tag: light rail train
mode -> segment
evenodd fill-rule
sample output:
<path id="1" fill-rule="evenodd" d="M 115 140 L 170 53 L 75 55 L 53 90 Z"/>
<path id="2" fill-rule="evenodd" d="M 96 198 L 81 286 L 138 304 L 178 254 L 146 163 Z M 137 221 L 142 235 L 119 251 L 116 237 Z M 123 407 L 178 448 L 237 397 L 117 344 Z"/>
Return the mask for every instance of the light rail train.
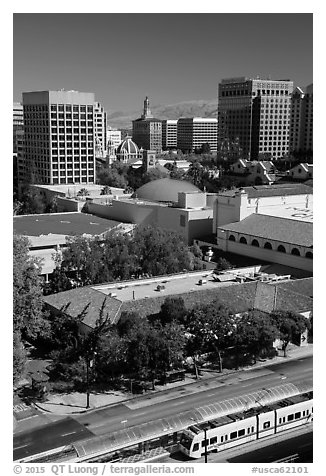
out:
<path id="1" fill-rule="evenodd" d="M 196 458 L 200 457 L 205 448 L 202 444 L 206 430 L 209 441 L 207 447 L 208 451 L 225 449 L 232 446 L 250 441 L 312 420 L 312 379 L 308 379 L 298 384 L 289 383 L 269 388 L 264 388 L 258 391 L 188 410 L 172 416 L 151 421 L 113 432 L 109 432 L 102 436 L 96 436 L 75 442 L 59 448 L 14 460 L 18 462 L 42 463 L 47 462 L 94 462 L 117 461 L 133 454 L 142 454 L 155 447 L 174 448 L 179 445 L 181 450 L 190 457 Z M 292 412 L 294 416 L 300 411 L 300 418 L 296 416 L 288 420 L 288 412 L 293 405 L 298 405 Z M 300 402 L 309 406 L 301 410 Z M 199 443 L 199 448 L 194 451 L 195 443 Z M 276 417 L 282 421 L 275 421 Z M 237 432 L 236 438 L 233 432 Z M 223 429 L 224 433 L 219 433 Z"/>
<path id="2" fill-rule="evenodd" d="M 244 412 L 232 414 L 208 421 L 190 426 L 182 434 L 179 446 L 181 452 L 192 458 L 199 458 L 210 452 L 218 452 L 281 432 L 296 427 L 309 423 L 313 421 L 313 398 L 312 391 L 304 394 L 293 396 L 263 407 L 250 409 Z"/>

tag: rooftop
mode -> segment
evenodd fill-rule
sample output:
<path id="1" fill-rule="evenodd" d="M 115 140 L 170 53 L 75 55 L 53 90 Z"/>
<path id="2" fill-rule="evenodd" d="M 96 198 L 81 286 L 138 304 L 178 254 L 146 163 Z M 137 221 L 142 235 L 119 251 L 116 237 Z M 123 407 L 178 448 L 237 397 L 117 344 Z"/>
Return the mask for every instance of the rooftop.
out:
<path id="1" fill-rule="evenodd" d="M 313 245 L 313 227 L 312 223 L 291 219 L 258 214 L 253 214 L 240 221 L 217 227 L 221 230 L 226 230 L 252 236 L 264 238 L 271 240 L 294 244 L 299 246 L 312 247 Z"/>
<path id="2" fill-rule="evenodd" d="M 107 284 L 78 288 L 44 297 L 44 302 L 58 310 L 69 303 L 68 313 L 75 316 L 81 313 L 87 304 L 91 303 L 83 322 L 92 327 L 98 318 L 100 309 L 106 297 L 106 303 L 105 312 L 108 312 L 111 322 L 117 322 L 122 311 L 137 312 L 144 317 L 148 315 L 158 313 L 165 299 L 170 296 L 178 296 L 183 298 L 186 308 L 190 309 L 198 304 L 205 305 L 217 300 L 221 304 L 231 308 L 234 313 L 239 313 L 254 309 L 269 312 L 276 309 L 285 311 L 302 312 L 312 311 L 312 297 L 300 293 L 300 289 L 308 284 L 306 279 L 293 281 L 292 289 L 281 286 L 291 282 L 276 283 L 251 282 L 240 284 L 234 282 L 224 283 L 219 283 L 214 280 L 210 271 L 159 277 L 134 281 Z M 207 283 L 200 285 L 198 284 L 199 279 L 205 279 Z M 162 285 L 166 288 L 160 291 L 156 290 L 158 285 Z"/>
<path id="3" fill-rule="evenodd" d="M 27 236 L 33 236 L 50 235 L 48 234 L 69 236 L 73 235 L 78 236 L 86 234 L 95 236 L 100 235 L 118 226 L 120 222 L 97 217 L 93 215 L 77 212 L 71 213 L 61 213 L 39 214 L 16 216 L 13 217 L 13 221 L 14 233 Z"/>
<path id="4" fill-rule="evenodd" d="M 278 184 L 266 185 L 261 185 L 244 187 L 242 188 L 248 195 L 249 199 L 262 197 L 283 196 L 296 195 L 309 194 L 313 194 L 313 189 L 309 186 L 305 184 L 299 183 L 276 183 Z M 234 190 L 228 190 L 220 193 L 220 195 L 234 197 L 239 190 L 238 189 Z"/>

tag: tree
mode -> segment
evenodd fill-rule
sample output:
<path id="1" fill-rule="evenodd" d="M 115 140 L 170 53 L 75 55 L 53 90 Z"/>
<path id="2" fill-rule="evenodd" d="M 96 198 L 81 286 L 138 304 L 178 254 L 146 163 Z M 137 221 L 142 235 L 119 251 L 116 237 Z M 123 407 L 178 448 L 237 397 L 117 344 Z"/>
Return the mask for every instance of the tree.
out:
<path id="1" fill-rule="evenodd" d="M 211 148 L 209 143 L 204 143 L 203 145 L 202 143 L 201 150 L 201 154 L 209 154 L 211 152 Z"/>
<path id="2" fill-rule="evenodd" d="M 45 213 L 46 208 L 46 204 L 44 200 L 40 196 L 38 192 L 34 189 L 27 183 L 22 187 L 19 199 L 20 206 L 16 207 L 16 214 L 19 215 L 34 214 L 38 214 Z"/>
<path id="3" fill-rule="evenodd" d="M 184 304 L 184 300 L 180 297 L 167 297 L 161 306 L 160 312 L 158 316 L 163 326 L 170 324 L 174 321 L 177 323 L 182 324 L 185 322 L 187 311 Z"/>
<path id="4" fill-rule="evenodd" d="M 112 187 L 122 188 L 126 188 L 128 184 L 126 179 L 124 175 L 118 171 L 116 167 L 111 166 L 111 167 L 106 165 L 97 172 L 97 177 L 98 183 L 102 185 L 106 185 Z"/>
<path id="5" fill-rule="evenodd" d="M 151 168 L 144 174 L 143 178 L 143 182 L 144 184 L 149 182 L 155 180 L 161 179 L 169 177 L 169 172 L 167 171 L 162 170 L 158 168 Z"/>
<path id="6" fill-rule="evenodd" d="M 16 385 L 24 373 L 26 362 L 26 352 L 23 344 L 21 338 L 20 332 L 17 331 L 13 333 L 13 381 Z"/>
<path id="7" fill-rule="evenodd" d="M 104 186 L 101 190 L 100 194 L 103 195 L 113 194 L 112 193 L 111 188 L 107 185 L 105 186 Z"/>
<path id="8" fill-rule="evenodd" d="M 273 343 L 277 336 L 278 331 L 270 316 L 259 311 L 249 311 L 241 316 L 236 325 L 236 329 L 234 333 L 234 338 L 236 345 L 237 352 L 241 352 L 241 348 L 246 349 L 251 353 L 255 360 L 262 352 L 267 351 L 272 348 Z"/>
<path id="9" fill-rule="evenodd" d="M 83 197 L 88 196 L 90 195 L 89 191 L 85 188 L 83 188 L 79 190 L 77 194 L 78 197 Z"/>
<path id="10" fill-rule="evenodd" d="M 14 332 L 18 332 L 28 338 L 35 338 L 42 330 L 43 319 L 42 312 L 43 301 L 42 300 L 42 282 L 40 272 L 41 268 L 39 262 L 29 257 L 29 246 L 28 239 L 22 236 L 14 235 L 13 244 L 13 318 Z"/>
<path id="11" fill-rule="evenodd" d="M 271 313 L 271 317 L 272 321 L 278 330 L 279 332 L 279 336 L 282 341 L 282 349 L 284 353 L 284 357 L 286 357 L 286 351 L 289 343 L 295 338 L 302 334 L 305 330 L 310 329 L 310 323 L 308 319 L 299 314 L 289 311 L 276 311 Z"/>
<path id="12" fill-rule="evenodd" d="M 229 346 L 232 342 L 232 336 L 234 329 L 232 314 L 230 310 L 224 306 L 219 304 L 217 300 L 207 305 L 198 305 L 193 309 L 189 313 L 186 327 L 189 335 L 188 344 L 188 351 L 193 357 L 196 363 L 197 356 L 207 352 L 213 352 L 217 353 L 219 364 L 220 372 L 222 372 L 222 361 L 221 352 Z M 195 363 L 196 374 L 197 376 L 197 368 Z"/>

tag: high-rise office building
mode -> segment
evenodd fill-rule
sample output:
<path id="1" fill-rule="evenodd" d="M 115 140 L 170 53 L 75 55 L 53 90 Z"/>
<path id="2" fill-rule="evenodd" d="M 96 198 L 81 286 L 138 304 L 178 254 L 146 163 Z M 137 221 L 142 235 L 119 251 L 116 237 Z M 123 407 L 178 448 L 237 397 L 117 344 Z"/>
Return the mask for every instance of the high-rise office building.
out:
<path id="1" fill-rule="evenodd" d="M 177 147 L 177 125 L 178 121 L 176 120 L 163 120 L 162 123 L 162 148 L 165 150 L 172 149 L 176 149 Z"/>
<path id="2" fill-rule="evenodd" d="M 313 149 L 313 84 L 308 85 L 305 90 L 305 91 L 299 87 L 295 88 L 292 95 L 291 121 L 290 136 L 290 152 L 301 152 L 303 153 L 308 152 L 312 153 Z"/>
<path id="3" fill-rule="evenodd" d="M 144 101 L 144 106 L 143 113 L 139 119 L 132 121 L 132 137 L 133 141 L 137 144 L 139 148 L 142 148 L 146 150 L 153 150 L 160 154 L 162 147 L 162 121 L 158 119 L 154 118 L 150 110 L 148 97 L 146 97 Z"/>
<path id="4" fill-rule="evenodd" d="M 108 128 L 107 131 L 107 138 L 108 144 L 110 141 L 110 144 L 114 147 L 115 151 L 120 144 L 122 140 L 121 135 L 121 131 L 116 129 Z"/>
<path id="5" fill-rule="evenodd" d="M 95 183 L 95 153 L 94 94 L 81 92 L 59 90 L 61 91 L 40 91 L 23 93 L 24 120 L 25 136 L 24 157 L 27 179 L 35 183 L 52 184 Z"/>
<path id="6" fill-rule="evenodd" d="M 107 151 L 107 114 L 103 107 L 99 102 L 94 102 L 94 118 L 95 152 L 95 158 L 105 158 Z"/>
<path id="7" fill-rule="evenodd" d="M 268 155 L 274 160 L 287 154 L 289 150 L 289 143 L 291 111 L 291 97 L 293 90 L 293 82 L 289 80 L 254 79 L 243 77 L 222 80 L 218 87 L 218 110 L 219 132 L 219 144 L 228 140 L 233 142 L 237 137 L 245 158 L 251 160 L 257 160 L 260 155 Z"/>
<path id="8" fill-rule="evenodd" d="M 209 144 L 210 152 L 216 153 L 217 149 L 217 132 L 218 130 L 216 118 L 205 118 L 195 117 L 193 118 L 180 118 L 177 123 L 177 148 L 185 152 L 192 152 L 196 150 L 200 150 L 204 144 Z"/>
<path id="9" fill-rule="evenodd" d="M 14 103 L 13 106 L 13 152 L 17 154 L 17 133 L 18 131 L 22 131 L 24 126 L 23 115 L 23 107 L 21 103 Z"/>

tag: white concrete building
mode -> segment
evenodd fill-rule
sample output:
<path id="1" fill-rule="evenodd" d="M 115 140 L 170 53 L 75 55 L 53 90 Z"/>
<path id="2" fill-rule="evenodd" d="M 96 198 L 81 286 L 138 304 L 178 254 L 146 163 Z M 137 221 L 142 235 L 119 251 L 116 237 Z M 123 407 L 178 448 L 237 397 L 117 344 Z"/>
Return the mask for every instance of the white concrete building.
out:
<path id="1" fill-rule="evenodd" d="M 200 148 L 205 144 L 209 144 L 211 153 L 217 152 L 217 136 L 218 126 L 216 118 L 205 118 L 195 117 L 193 118 L 179 118 L 177 125 L 177 148 L 185 152 L 192 152 Z"/>

